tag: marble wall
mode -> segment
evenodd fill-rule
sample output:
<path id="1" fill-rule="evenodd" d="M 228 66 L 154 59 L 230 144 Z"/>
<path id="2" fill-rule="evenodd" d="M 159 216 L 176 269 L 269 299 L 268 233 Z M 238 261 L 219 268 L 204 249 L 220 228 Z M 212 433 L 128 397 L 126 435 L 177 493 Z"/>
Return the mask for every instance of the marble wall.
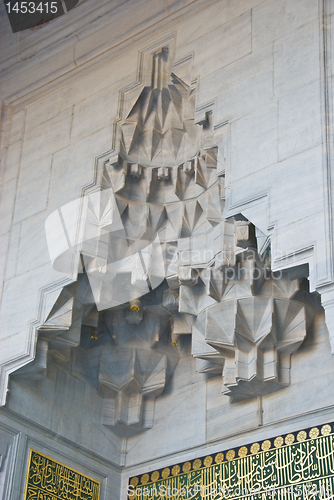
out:
<path id="1" fill-rule="evenodd" d="M 332 158 L 332 57 L 334 2 L 330 0 L 120 0 L 104 1 L 86 0 L 66 15 L 41 28 L 13 35 L 2 4 L 0 10 L 2 128 L 0 270 L 2 278 L 0 320 L 1 395 L 0 454 L 4 457 L 0 469 L 0 493 L 2 499 L 22 499 L 27 455 L 31 446 L 101 481 L 101 499 L 125 499 L 127 477 L 186 459 L 333 420 L 333 394 L 334 368 L 330 340 L 334 335 L 333 305 L 332 216 L 331 162 Z M 51 365 L 46 378 L 29 385 L 8 375 L 35 358 L 38 327 L 44 322 L 62 287 L 75 280 L 76 276 L 57 273 L 50 264 L 44 228 L 45 220 L 54 210 L 84 193 L 95 181 L 96 158 L 112 148 L 113 127 L 118 115 L 120 91 L 137 81 L 140 52 L 172 36 L 175 42 L 175 62 L 189 61 L 175 66 L 182 78 L 198 79 L 197 108 L 212 108 L 214 127 L 228 121 L 228 139 L 224 143 L 226 162 L 226 204 L 229 216 L 241 213 L 256 226 L 263 240 L 271 239 L 273 268 L 278 270 L 308 264 L 311 291 L 319 291 L 327 313 L 320 307 L 306 339 L 291 361 L 291 385 L 272 394 L 233 404 L 221 392 L 221 377 L 197 373 L 188 342 L 162 395 L 156 399 L 154 427 L 136 436 L 125 439 L 101 425 L 102 398 L 90 385 Z"/>

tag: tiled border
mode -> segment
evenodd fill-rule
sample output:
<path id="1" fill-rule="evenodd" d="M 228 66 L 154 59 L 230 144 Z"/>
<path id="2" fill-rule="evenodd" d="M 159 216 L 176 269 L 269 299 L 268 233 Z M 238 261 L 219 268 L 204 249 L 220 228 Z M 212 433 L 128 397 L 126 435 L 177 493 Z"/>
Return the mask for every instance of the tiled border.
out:
<path id="1" fill-rule="evenodd" d="M 278 436 L 276 438 L 268 439 L 250 444 L 194 459 L 195 460 L 178 463 L 173 466 L 158 469 L 149 473 L 145 473 L 139 476 L 134 476 L 129 479 L 129 485 L 136 487 L 151 484 L 157 481 L 166 479 L 190 472 L 191 471 L 209 467 L 212 465 L 219 464 L 233 460 L 273 449 L 281 448 L 283 446 L 289 446 L 296 442 L 302 442 L 308 439 L 315 439 L 320 436 L 327 436 L 333 433 L 334 423 L 332 423 Z"/>

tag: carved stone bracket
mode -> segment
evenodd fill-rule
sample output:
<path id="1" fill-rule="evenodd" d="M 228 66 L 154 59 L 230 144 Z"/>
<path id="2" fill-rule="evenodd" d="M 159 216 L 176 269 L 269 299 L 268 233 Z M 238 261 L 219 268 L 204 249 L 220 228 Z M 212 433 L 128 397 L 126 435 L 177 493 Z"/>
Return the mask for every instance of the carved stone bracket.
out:
<path id="1" fill-rule="evenodd" d="M 229 136 L 227 122 L 214 128 L 211 110 L 206 110 L 203 120 L 195 122 L 195 89 L 173 73 L 170 48 L 164 44 L 142 59 L 140 74 L 144 77 L 135 89 L 123 92 L 119 119 L 116 124 L 116 148 L 104 156 L 95 191 L 60 208 L 49 217 L 46 224 L 51 261 L 59 271 L 79 270 L 79 280 L 63 289 L 46 320 L 40 327 L 35 361 L 14 374 L 26 382 L 37 380 L 47 374 L 47 364 L 51 363 L 94 386 L 103 400 L 102 423 L 121 435 L 130 436 L 153 426 L 155 400 L 163 391 L 192 335 L 192 354 L 196 357 L 198 370 L 203 373 L 223 374 L 223 392 L 236 401 L 271 392 L 289 384 L 290 355 L 301 346 L 313 317 L 315 305 L 304 280 L 289 280 L 288 275 L 271 273 L 268 244 L 260 257 L 257 251 L 257 237 L 262 237 L 244 217 L 225 219 L 224 170 L 229 157 L 227 140 L 219 150 L 215 139 Z"/>
<path id="2" fill-rule="evenodd" d="M 290 357 L 301 345 L 313 320 L 317 306 L 315 297 L 308 293 L 308 280 L 290 280 L 287 274 L 271 273 L 260 261 L 255 250 L 253 255 L 241 254 L 233 271 L 224 283 L 223 271 L 215 273 L 214 279 L 210 278 L 210 285 L 220 292 L 215 294 L 216 303 L 198 313 L 192 329 L 192 352 L 198 361 L 197 367 L 200 372 L 222 374 L 223 382 L 222 393 L 230 396 L 233 402 L 269 393 L 290 384 Z M 225 284 L 217 287 L 217 281 Z"/>

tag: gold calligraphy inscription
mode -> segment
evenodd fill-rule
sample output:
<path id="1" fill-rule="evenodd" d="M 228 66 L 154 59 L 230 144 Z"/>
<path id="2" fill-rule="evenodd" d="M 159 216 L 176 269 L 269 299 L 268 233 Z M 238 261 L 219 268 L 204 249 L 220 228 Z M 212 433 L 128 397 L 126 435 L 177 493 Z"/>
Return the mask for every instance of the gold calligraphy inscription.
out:
<path id="1" fill-rule="evenodd" d="M 30 449 L 26 478 L 24 500 L 99 500 L 100 490 L 100 483 L 90 477 L 86 476 L 75 470 L 56 461 L 37 451 Z"/>
<path id="2" fill-rule="evenodd" d="M 273 500 L 325 500 L 334 499 L 334 424 L 332 423 L 262 441 L 214 455 L 196 459 L 139 476 L 130 478 L 128 489 L 129 500 L 261 500 L 269 498 Z"/>

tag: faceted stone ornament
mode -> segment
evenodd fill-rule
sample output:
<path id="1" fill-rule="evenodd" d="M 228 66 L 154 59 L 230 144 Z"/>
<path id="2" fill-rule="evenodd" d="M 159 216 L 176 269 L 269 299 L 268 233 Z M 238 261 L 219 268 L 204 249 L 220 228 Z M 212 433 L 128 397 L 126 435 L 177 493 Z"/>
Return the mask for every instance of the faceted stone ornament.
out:
<path id="1" fill-rule="evenodd" d="M 94 388 L 102 400 L 102 423 L 117 434 L 127 437 L 143 432 L 154 424 L 155 399 L 161 395 L 172 376 L 181 356 L 193 354 L 198 372 L 222 377 L 223 393 L 239 401 L 271 392 L 290 384 L 290 358 L 304 340 L 313 317 L 314 305 L 303 281 L 272 274 L 268 257 L 257 252 L 257 237 L 263 247 L 263 235 L 241 215 L 236 219 L 225 220 L 224 159 L 215 142 L 211 112 L 207 110 L 201 122 L 195 122 L 195 87 L 189 86 L 172 71 L 171 50 L 161 45 L 141 59 L 140 80 L 131 88 L 121 92 L 119 118 L 115 124 L 114 148 L 97 159 L 96 185 L 81 198 L 63 206 L 48 217 L 46 227 L 50 258 L 55 269 L 79 276 L 75 282 L 63 288 L 45 321 L 38 328 L 39 336 L 35 361 L 15 373 L 16 377 L 32 381 L 47 375 L 48 364 L 55 370 L 62 370 Z"/>
<path id="2" fill-rule="evenodd" d="M 152 167 L 170 167 L 183 162 L 196 155 L 201 145 L 201 126 L 194 124 L 195 100 L 195 91 L 174 74 L 170 72 L 169 47 L 164 47 L 153 55 L 153 66 L 150 86 L 144 87 L 133 107 L 127 115 L 121 126 L 122 134 L 120 154 L 126 161 Z"/>
<path id="3" fill-rule="evenodd" d="M 167 356 L 155 351 L 151 351 L 147 349 L 128 349 L 119 347 L 100 350 L 99 387 L 104 396 L 102 423 L 107 426 L 111 426 L 114 431 L 123 435 L 129 435 L 153 426 L 153 418 L 148 415 L 148 408 L 154 408 L 154 400 L 163 391 L 166 381 L 166 374 Z"/>
<path id="4" fill-rule="evenodd" d="M 276 276 L 271 273 L 255 278 L 245 273 L 246 265 L 251 272 L 258 268 L 249 266 L 250 261 L 240 261 L 239 274 L 229 280 L 221 296 L 217 295 L 215 304 L 203 308 L 202 312 L 197 311 L 197 316 L 192 329 L 192 354 L 203 362 L 198 362 L 198 370 L 205 373 L 221 373 L 223 380 L 222 393 L 231 397 L 231 401 L 235 402 L 266 394 L 290 384 L 290 357 L 299 348 L 306 336 L 308 328 L 315 314 L 315 305 L 305 301 L 303 290 L 306 284 L 297 279 L 291 282 L 287 274 Z M 188 301 L 198 302 L 195 289 L 191 288 L 188 292 Z"/>

